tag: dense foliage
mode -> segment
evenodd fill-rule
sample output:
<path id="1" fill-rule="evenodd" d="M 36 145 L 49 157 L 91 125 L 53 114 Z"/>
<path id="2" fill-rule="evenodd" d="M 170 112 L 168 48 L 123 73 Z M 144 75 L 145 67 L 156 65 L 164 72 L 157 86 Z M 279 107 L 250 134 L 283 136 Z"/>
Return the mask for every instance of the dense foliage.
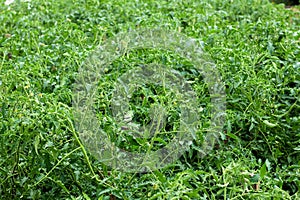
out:
<path id="1" fill-rule="evenodd" d="M 265 0 L 245 0 L 233 1 L 229 0 L 145 1 L 100 1 L 96 0 L 60 1 L 44 1 L 16 2 L 7 7 L 1 1 L 0 12 L 0 195 L 3 199 L 254 199 L 300 199 L 300 28 L 299 9 L 290 10 Z M 144 27 L 158 27 L 177 31 L 200 40 L 203 47 L 216 64 L 226 85 L 227 105 L 227 118 L 220 144 L 216 145 L 211 153 L 202 159 L 197 156 L 201 142 L 195 141 L 192 148 L 175 163 L 163 169 L 144 174 L 121 173 L 108 168 L 91 156 L 81 143 L 74 127 L 72 108 L 72 85 L 83 62 L 99 45 L 119 32 Z M 137 51 L 128 56 L 124 56 L 112 64 L 114 70 L 108 71 L 106 82 L 99 84 L 100 95 L 109 97 L 109 88 L 122 70 L 132 67 L 141 61 L 150 62 L 155 59 L 163 64 L 176 67 L 194 81 L 193 88 L 201 94 L 206 94 L 205 85 L 200 78 L 185 70 L 191 64 L 168 52 L 154 51 Z M 105 106 L 110 98 L 101 98 L 97 107 L 101 114 L 98 118 L 111 117 Z M 133 150 L 135 146 L 147 144 L 129 138 L 119 146 Z M 148 95 L 167 101 L 166 93 L 160 93 L 149 87 Z M 137 106 L 138 116 L 147 118 L 147 112 Z M 208 99 L 204 98 L 200 102 L 205 103 Z M 176 112 L 171 116 L 175 121 Z M 141 92 L 137 96 L 146 95 Z M 102 125 L 108 129 L 110 125 Z"/>

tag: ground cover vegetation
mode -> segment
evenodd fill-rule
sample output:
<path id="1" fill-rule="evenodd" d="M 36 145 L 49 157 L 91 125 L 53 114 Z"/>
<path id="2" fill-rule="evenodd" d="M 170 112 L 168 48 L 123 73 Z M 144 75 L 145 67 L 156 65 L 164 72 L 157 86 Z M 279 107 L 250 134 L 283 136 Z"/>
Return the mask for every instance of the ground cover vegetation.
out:
<path id="1" fill-rule="evenodd" d="M 42 1 L 16 2 L 6 7 L 1 0 L 0 13 L 0 195 L 2 199 L 268 199 L 300 199 L 300 28 L 299 8 L 287 9 L 283 4 L 276 4 L 263 0 L 245 0 L 233 1 L 229 0 L 145 1 L 100 1 L 96 0 L 58 1 Z M 162 169 L 147 173 L 122 173 L 112 169 L 95 159 L 83 145 L 75 128 L 72 104 L 72 86 L 78 74 L 78 69 L 97 47 L 120 32 L 142 28 L 157 28 L 173 30 L 197 39 L 216 65 L 226 85 L 226 121 L 219 141 L 211 152 L 203 158 L 198 156 L 201 149 L 201 143 L 209 124 L 209 94 L 201 76 L 188 61 L 171 52 L 151 49 L 139 49 L 121 57 L 108 66 L 103 77 L 99 82 L 99 94 L 95 106 L 101 126 L 118 146 L 129 151 L 143 152 L 149 148 L 149 141 L 126 134 L 117 135 L 109 105 L 114 84 L 119 76 L 143 63 L 158 63 L 177 70 L 190 82 L 197 96 L 201 120 L 197 133 L 199 137 L 179 160 Z M 147 124 L 151 119 L 151 104 L 158 103 L 163 104 L 167 113 L 165 131 L 178 130 L 179 111 L 174 93 L 160 86 L 148 84 L 134 91 L 130 104 L 133 111 L 131 119 L 138 123 Z M 160 148 L 170 141 L 172 134 L 166 135 L 160 134 L 151 145 L 154 150 Z"/>

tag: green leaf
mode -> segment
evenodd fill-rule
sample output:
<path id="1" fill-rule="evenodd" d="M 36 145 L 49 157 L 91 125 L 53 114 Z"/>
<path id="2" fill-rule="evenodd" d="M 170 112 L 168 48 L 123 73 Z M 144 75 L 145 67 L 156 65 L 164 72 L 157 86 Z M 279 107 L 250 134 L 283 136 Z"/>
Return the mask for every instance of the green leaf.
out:
<path id="1" fill-rule="evenodd" d="M 228 136 L 233 139 L 237 141 L 240 141 L 240 138 L 234 134 L 230 133 L 227 133 Z"/>
<path id="2" fill-rule="evenodd" d="M 296 151 L 300 151 L 300 147 L 295 147 L 294 150 Z"/>
<path id="3" fill-rule="evenodd" d="M 269 121 L 265 120 L 263 120 L 263 123 L 267 125 L 267 126 L 272 128 L 278 126 L 278 124 L 270 123 Z"/>
<path id="4" fill-rule="evenodd" d="M 167 182 L 167 180 L 164 174 L 163 174 L 158 170 L 157 169 L 154 173 L 157 177 L 159 181 L 165 183 L 163 182 Z"/>
<path id="5" fill-rule="evenodd" d="M 272 171 L 271 170 L 271 164 L 267 158 L 265 162 L 268 172 Z"/>
<path id="6" fill-rule="evenodd" d="M 86 200 L 91 200 L 91 199 L 87 194 L 83 192 L 83 196 L 85 199 Z"/>
<path id="7" fill-rule="evenodd" d="M 260 169 L 260 178 L 263 179 L 267 171 L 266 164 L 265 162 L 262 167 Z"/>
<path id="8" fill-rule="evenodd" d="M 40 143 L 40 138 L 38 134 L 36 137 L 35 135 L 34 147 L 36 154 L 39 155 L 38 151 L 38 147 Z"/>

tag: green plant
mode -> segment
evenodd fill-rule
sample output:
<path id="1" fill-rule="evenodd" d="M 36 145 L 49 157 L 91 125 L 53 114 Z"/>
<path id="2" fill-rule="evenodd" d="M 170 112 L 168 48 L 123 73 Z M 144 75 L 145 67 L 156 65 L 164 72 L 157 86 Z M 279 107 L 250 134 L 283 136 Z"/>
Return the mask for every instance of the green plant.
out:
<path id="1" fill-rule="evenodd" d="M 285 9 L 283 5 L 272 4 L 267 1 L 251 0 L 232 1 L 228 0 L 200 1 L 100 1 L 96 0 L 62 1 L 44 1 L 16 2 L 7 7 L 1 1 L 0 12 L 1 27 L 0 32 L 0 196 L 6 199 L 184 199 L 298 199 L 300 192 L 300 102 L 299 96 L 300 81 L 299 21 L 298 13 Z M 200 139 L 194 141 L 190 150 L 177 161 L 163 169 L 146 174 L 138 173 L 121 173 L 107 167 L 92 157 L 82 144 L 74 127 L 72 104 L 72 85 L 78 74 L 78 69 L 93 51 L 102 43 L 119 32 L 137 28 L 158 26 L 180 32 L 194 38 L 198 38 L 204 49 L 212 57 L 226 84 L 227 106 L 227 117 L 222 138 L 211 153 L 203 158 L 199 157 L 203 134 L 209 126 L 209 96 L 201 75 L 193 71 L 193 66 L 186 60 L 171 52 L 156 50 L 139 50 L 128 53 L 111 64 L 99 84 L 99 97 L 95 105 L 99 120 L 103 122 L 102 126 L 112 135 L 116 133 L 110 123 L 113 119 L 109 106 L 115 81 L 128 70 L 142 63 L 158 63 L 178 70 L 187 80 L 191 81 L 194 90 L 198 95 L 199 110 L 201 122 L 197 133 Z M 147 85 L 134 93 L 131 105 L 136 111 L 133 116 L 133 121 L 148 124 L 152 101 L 161 102 L 167 106 L 168 130 L 177 128 L 178 113 L 170 91 L 158 85 Z M 147 150 L 147 139 L 135 139 L 125 134 L 118 138 L 119 145 L 132 151 Z M 172 136 L 157 137 L 156 148 L 161 148 Z"/>

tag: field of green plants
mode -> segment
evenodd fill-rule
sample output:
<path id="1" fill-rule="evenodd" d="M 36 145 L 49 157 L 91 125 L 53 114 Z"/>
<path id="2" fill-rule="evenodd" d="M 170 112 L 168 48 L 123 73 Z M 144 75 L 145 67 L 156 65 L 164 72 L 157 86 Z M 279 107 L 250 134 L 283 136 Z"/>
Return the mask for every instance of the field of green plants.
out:
<path id="1" fill-rule="evenodd" d="M 79 0 L 17 1 L 9 5 L 4 5 L 4 0 L 0 1 L 0 199 L 105 199 L 109 200 L 124 199 L 289 199 L 300 199 L 300 6 L 287 9 L 283 4 L 275 4 L 265 0 L 163 0 L 159 1 L 151 0 Z M 158 149 L 170 142 L 174 134 L 161 134 L 152 140 L 134 137 L 118 130 L 110 107 L 113 89 L 118 78 L 129 70 L 144 64 L 156 63 L 175 69 L 189 82 L 197 97 L 200 118 L 197 133 L 198 138 L 179 159 L 163 168 L 145 173 L 131 173 L 121 172 L 104 164 L 94 157 L 82 140 L 74 122 L 73 95 L 73 86 L 80 69 L 92 53 L 108 40 L 120 33 L 144 28 L 153 29 L 157 27 L 179 33 L 196 39 L 216 66 L 225 84 L 226 94 L 226 119 L 218 141 L 210 152 L 204 157 L 199 156 L 205 135 L 210 126 L 210 97 L 202 75 L 195 71 L 191 62 L 171 52 L 160 49 L 139 49 L 128 52 L 107 65 L 97 87 L 98 95 L 94 106 L 101 128 L 105 130 L 115 144 L 126 151 L 141 152 Z M 132 120 L 140 124 L 147 124 L 151 119 L 150 106 L 157 101 L 164 106 L 167 113 L 164 131 L 170 132 L 178 130 L 179 113 L 175 94 L 158 85 L 150 84 L 136 90 L 131 97 Z"/>

